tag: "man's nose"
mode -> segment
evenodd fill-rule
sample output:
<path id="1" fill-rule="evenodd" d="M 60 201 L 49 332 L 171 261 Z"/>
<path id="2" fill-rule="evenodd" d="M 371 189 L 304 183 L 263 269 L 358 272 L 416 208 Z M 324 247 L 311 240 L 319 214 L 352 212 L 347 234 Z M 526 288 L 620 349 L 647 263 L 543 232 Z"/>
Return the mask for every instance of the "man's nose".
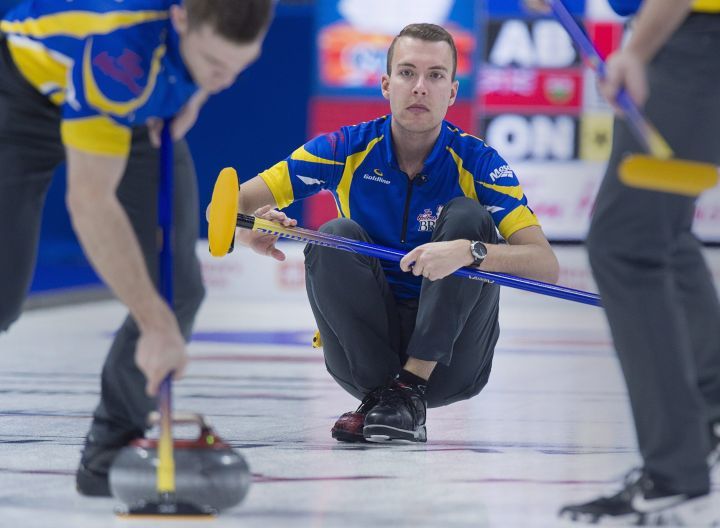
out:
<path id="1" fill-rule="evenodd" d="M 423 78 L 422 77 L 418 77 L 418 79 L 413 89 L 413 93 L 417 95 L 424 95 L 427 93 Z"/>

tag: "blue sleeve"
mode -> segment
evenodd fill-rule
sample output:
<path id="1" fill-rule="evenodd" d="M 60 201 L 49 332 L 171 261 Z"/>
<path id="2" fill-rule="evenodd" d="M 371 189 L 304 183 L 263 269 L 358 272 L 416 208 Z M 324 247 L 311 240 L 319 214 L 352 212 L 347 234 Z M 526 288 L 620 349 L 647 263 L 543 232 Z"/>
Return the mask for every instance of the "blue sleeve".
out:
<path id="1" fill-rule="evenodd" d="M 514 172 L 507 163 L 495 150 L 490 148 L 479 158 L 475 171 L 475 189 L 478 200 L 490 213 L 501 235 L 506 239 L 519 230 L 529 226 L 540 225 L 538 219 L 528 205 L 527 199 Z"/>
<path id="2" fill-rule="evenodd" d="M 259 175 L 269 187 L 279 208 L 283 208 L 298 200 L 301 200 L 315 194 L 324 189 L 332 189 L 336 188 L 342 176 L 344 168 L 347 149 L 346 134 L 341 130 L 332 133 L 316 137 L 296 150 L 284 160 Z"/>

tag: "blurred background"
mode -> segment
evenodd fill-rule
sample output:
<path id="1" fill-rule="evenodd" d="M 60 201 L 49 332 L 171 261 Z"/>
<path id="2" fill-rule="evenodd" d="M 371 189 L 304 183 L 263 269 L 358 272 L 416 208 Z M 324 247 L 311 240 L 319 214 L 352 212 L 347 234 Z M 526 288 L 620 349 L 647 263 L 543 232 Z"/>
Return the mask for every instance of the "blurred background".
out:
<path id="1" fill-rule="evenodd" d="M 511 163 L 551 242 L 583 244 L 595 196 L 610 149 L 612 113 L 596 92 L 594 75 L 584 66 L 563 29 L 552 20 L 525 12 L 518 0 L 281 0 L 264 46 L 262 57 L 240 77 L 232 88 L 210 99 L 188 137 L 199 178 L 201 210 L 208 204 L 215 179 L 221 167 L 234 166 L 244 181 L 281 160 L 311 137 L 390 112 L 378 89 L 387 49 L 394 35 L 410 22 L 435 22 L 452 32 L 457 43 L 460 94 L 447 119 L 464 130 L 481 137 Z M 71 229 L 64 203 L 65 179 L 62 167 L 55 178 L 45 206 L 40 253 L 30 296 L 97 286 L 99 282 L 87 263 Z M 603 56 L 620 45 L 625 21 L 612 13 L 604 0 L 571 0 L 565 2 L 584 23 Z M 720 244 L 720 190 L 704 193 L 697 212 L 696 231 L 706 244 Z M 288 208 L 288 213 L 304 226 L 314 228 L 337 214 L 330 196 L 320 195 Z M 18 1 L 0 0 L 0 15 Z M 207 232 L 204 219 L 198 218 L 203 235 Z"/>

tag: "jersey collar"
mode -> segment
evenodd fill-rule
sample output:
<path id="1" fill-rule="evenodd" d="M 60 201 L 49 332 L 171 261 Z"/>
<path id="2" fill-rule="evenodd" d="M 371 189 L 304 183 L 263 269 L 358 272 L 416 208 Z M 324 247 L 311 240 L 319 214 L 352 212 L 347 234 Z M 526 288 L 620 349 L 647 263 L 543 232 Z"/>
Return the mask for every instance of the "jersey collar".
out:
<path id="1" fill-rule="evenodd" d="M 443 121 L 441 125 L 440 133 L 430 153 L 426 159 L 423 168 L 423 173 L 430 176 L 435 165 L 442 158 L 449 140 L 450 133 L 449 128 L 449 123 Z M 394 151 L 392 144 L 392 138 L 391 127 L 392 115 L 388 113 L 382 126 L 381 132 L 385 139 L 384 144 L 386 162 L 395 169 L 400 170 Z"/>

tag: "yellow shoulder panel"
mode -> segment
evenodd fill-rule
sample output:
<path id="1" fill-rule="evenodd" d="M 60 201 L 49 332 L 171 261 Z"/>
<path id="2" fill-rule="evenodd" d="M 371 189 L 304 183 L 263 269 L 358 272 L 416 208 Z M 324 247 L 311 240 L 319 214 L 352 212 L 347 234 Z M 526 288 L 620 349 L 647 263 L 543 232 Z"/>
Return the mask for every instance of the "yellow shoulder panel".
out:
<path id="1" fill-rule="evenodd" d="M 345 166 L 341 180 L 337 188 L 337 193 L 339 200 L 339 209 L 344 217 L 350 218 L 349 193 L 354 173 L 362 163 L 377 143 L 381 141 L 384 136 L 380 136 L 372 140 L 363 151 L 353 154 L 347 157 Z"/>
<path id="2" fill-rule="evenodd" d="M 695 12 L 720 13 L 720 0 L 696 0 L 692 5 L 692 10 Z"/>
<path id="3" fill-rule="evenodd" d="M 145 22 L 167 19 L 169 15 L 167 11 L 118 11 L 106 13 L 97 13 L 81 11 L 67 11 L 65 12 L 17 21 L 0 21 L 0 30 L 5 33 L 29 36 L 36 38 L 43 38 L 55 36 L 67 36 L 82 38 L 90 35 L 105 34 Z"/>

